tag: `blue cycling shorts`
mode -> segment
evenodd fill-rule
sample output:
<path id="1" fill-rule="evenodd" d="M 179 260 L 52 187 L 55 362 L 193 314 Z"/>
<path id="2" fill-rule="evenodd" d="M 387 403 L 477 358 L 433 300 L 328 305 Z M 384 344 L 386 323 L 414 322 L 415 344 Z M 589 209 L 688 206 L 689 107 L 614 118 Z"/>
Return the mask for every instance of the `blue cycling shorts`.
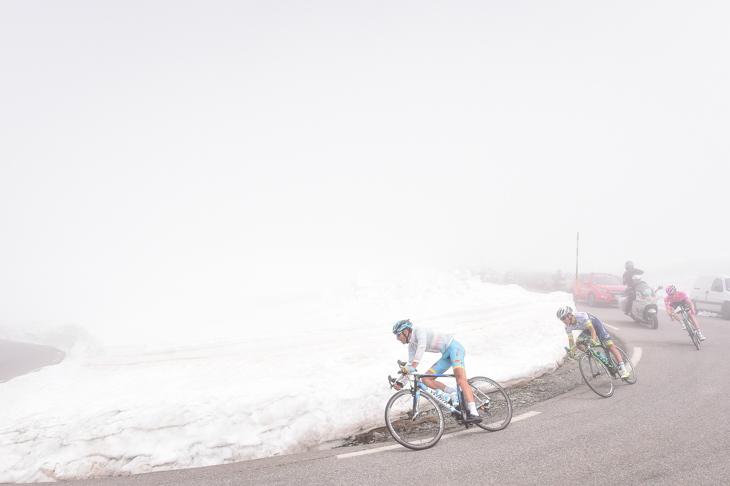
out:
<path id="1" fill-rule="evenodd" d="M 442 353 L 442 357 L 429 369 L 427 373 L 434 374 L 444 374 L 452 365 L 454 369 L 459 368 L 465 369 L 465 364 L 464 360 L 465 354 L 465 348 L 453 338 L 451 343 L 444 353 Z"/>
<path id="2" fill-rule="evenodd" d="M 602 323 L 596 318 L 592 318 L 591 322 L 596 332 L 596 334 L 601 343 L 605 345 L 612 345 L 613 343 L 612 339 Z M 578 337 L 576 342 L 579 343 L 583 340 L 591 339 L 591 334 L 589 330 L 584 330 Z"/>

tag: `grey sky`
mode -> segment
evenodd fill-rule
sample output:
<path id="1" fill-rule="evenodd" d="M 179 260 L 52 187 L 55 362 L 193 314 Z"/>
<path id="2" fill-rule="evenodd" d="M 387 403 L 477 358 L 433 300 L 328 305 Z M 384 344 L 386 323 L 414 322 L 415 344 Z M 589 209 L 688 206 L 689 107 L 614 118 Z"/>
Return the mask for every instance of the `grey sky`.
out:
<path id="1" fill-rule="evenodd" d="M 726 2 L 161 2 L 47 2 L 3 1 L 0 10 L 0 321 L 34 320 L 57 323 L 167 323 L 241 319 L 250 298 L 280 290 L 308 292 L 347 283 L 355 274 L 374 275 L 406 269 L 478 268 L 481 262 L 499 268 L 574 269 L 576 231 L 580 231 L 584 269 L 620 271 L 626 258 L 645 266 L 710 259 L 728 262 L 727 193 L 730 120 L 730 5 Z"/>

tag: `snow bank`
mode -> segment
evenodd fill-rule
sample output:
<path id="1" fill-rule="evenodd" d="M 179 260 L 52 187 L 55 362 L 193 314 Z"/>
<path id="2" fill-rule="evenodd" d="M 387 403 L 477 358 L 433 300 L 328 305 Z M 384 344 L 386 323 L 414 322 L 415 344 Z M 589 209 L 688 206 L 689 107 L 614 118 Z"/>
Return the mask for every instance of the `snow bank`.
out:
<path id="1" fill-rule="evenodd" d="M 244 325 L 205 334 L 206 344 L 138 346 L 104 344 L 104 336 L 92 336 L 77 327 L 58 330 L 1 328 L 0 337 L 57 345 L 68 354 L 63 363 L 12 380 L 0 386 L 0 405 L 4 418 L 0 427 L 0 482 L 30 482 L 137 473 L 219 464 L 305 450 L 330 444 L 358 432 L 381 425 L 383 407 L 392 392 L 385 377 L 396 372 L 396 359 L 406 359 L 408 349 L 395 340 L 390 331 L 395 320 L 409 317 L 416 324 L 453 333 L 466 349 L 466 368 L 469 375 L 485 375 L 507 384 L 554 370 L 564 354 L 566 340 L 562 325 L 555 317 L 555 309 L 573 302 L 567 293 L 537 294 L 516 287 L 488 284 L 464 273 L 407 276 L 392 282 L 376 284 L 355 280 L 352 292 L 337 297 L 325 291 L 319 302 L 273 305 L 263 314 L 249 316 Z M 426 354 L 434 363 L 440 355 Z"/>

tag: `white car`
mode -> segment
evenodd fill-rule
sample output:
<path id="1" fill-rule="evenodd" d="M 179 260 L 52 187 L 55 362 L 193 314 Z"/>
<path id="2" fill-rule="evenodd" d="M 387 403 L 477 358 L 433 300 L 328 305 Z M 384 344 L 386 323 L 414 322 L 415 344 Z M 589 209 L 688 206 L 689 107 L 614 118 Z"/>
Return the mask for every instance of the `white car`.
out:
<path id="1" fill-rule="evenodd" d="M 690 298 L 693 302 L 697 311 L 707 311 L 721 314 L 726 319 L 730 320 L 730 276 L 713 275 L 698 278 L 694 284 L 690 293 Z"/>

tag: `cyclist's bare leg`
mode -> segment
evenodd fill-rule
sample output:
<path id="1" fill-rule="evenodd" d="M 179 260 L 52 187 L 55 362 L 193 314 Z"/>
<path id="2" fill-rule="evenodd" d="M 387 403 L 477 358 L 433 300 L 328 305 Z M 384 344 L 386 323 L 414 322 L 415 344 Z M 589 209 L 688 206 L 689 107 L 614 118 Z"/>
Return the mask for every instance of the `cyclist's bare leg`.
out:
<path id="1" fill-rule="evenodd" d="M 423 377 L 421 380 L 423 384 L 432 389 L 438 389 L 443 391 L 446 387 L 444 384 L 436 380 L 437 379 Z M 435 374 L 430 370 L 425 374 Z"/>
<path id="2" fill-rule="evenodd" d="M 453 370 L 457 383 L 461 388 L 467 403 L 474 402 L 474 397 L 467 379 L 464 368 L 457 368 Z M 446 387 L 444 384 L 435 379 L 423 377 L 421 381 L 430 388 L 435 389 L 439 389 L 443 391 Z M 430 370 L 426 374 L 434 374 Z"/>
<path id="3" fill-rule="evenodd" d="M 464 368 L 456 368 L 453 370 L 456 378 L 457 383 L 461 388 L 467 403 L 471 403 L 474 402 L 474 399 L 471 387 L 468 383 L 465 370 Z"/>
<path id="4" fill-rule="evenodd" d="M 623 361 L 623 359 L 618 351 L 615 346 L 616 345 L 611 344 L 606 346 L 608 349 L 614 356 L 619 363 Z"/>
<path id="5" fill-rule="evenodd" d="M 695 329 L 699 331 L 700 329 L 698 322 L 694 314 L 689 314 L 689 318 L 692 322 Z"/>

